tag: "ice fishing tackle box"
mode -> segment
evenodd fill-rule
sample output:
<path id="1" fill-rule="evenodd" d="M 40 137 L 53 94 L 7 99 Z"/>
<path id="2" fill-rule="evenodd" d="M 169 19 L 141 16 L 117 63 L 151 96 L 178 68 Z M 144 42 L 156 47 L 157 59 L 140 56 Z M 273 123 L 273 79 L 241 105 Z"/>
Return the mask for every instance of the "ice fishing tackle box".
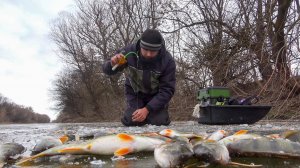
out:
<path id="1" fill-rule="evenodd" d="M 200 110 L 199 112 L 200 116 L 198 119 L 198 123 L 211 125 L 212 124 L 216 125 L 237 124 L 252 124 L 262 119 L 270 110 L 272 106 L 266 105 L 208 105 L 204 106 L 200 106 Z"/>
<path id="2" fill-rule="evenodd" d="M 223 104 L 224 105 L 230 98 L 230 92 L 229 88 L 223 87 L 207 87 L 209 88 L 200 89 L 198 92 L 197 96 L 197 100 L 199 100 L 201 104 L 217 104 L 218 102 Z"/>
<path id="3" fill-rule="evenodd" d="M 232 124 L 252 124 L 262 119 L 270 110 L 272 106 L 266 105 L 254 105 L 242 104 L 232 105 L 228 103 L 230 98 L 230 92 L 229 88 L 223 87 L 210 87 L 199 90 L 197 95 L 197 99 L 200 105 L 198 123 L 205 124 L 215 124 L 219 125 Z"/>

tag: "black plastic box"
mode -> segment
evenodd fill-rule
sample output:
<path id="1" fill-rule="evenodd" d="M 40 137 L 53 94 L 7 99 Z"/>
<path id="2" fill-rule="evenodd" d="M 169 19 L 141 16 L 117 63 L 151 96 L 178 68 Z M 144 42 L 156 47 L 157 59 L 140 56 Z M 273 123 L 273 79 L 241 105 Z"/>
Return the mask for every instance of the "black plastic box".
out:
<path id="1" fill-rule="evenodd" d="M 266 116 L 266 115 L 270 110 L 272 106 L 264 105 L 224 105 L 220 106 L 216 105 L 209 105 L 205 106 L 200 106 L 200 112 L 199 110 L 200 116 L 198 122 L 198 123 L 205 124 L 214 124 L 218 125 L 235 124 L 252 124 L 258 121 L 264 117 Z"/>

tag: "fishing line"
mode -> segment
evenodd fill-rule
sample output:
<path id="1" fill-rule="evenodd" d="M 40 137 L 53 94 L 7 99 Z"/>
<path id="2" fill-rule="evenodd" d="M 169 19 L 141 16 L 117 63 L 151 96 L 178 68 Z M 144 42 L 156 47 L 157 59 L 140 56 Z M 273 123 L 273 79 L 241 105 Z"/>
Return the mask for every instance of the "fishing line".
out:
<path id="1" fill-rule="evenodd" d="M 138 67 L 139 63 L 138 65 L 139 59 L 139 57 L 137 53 L 135 52 L 128 52 L 128 53 L 124 55 L 125 60 L 126 59 L 130 56 L 136 56 L 137 58 L 136 67 L 138 71 Z M 139 97 L 138 95 L 139 89 L 137 86 L 137 95 L 136 99 L 137 97 L 136 104 L 137 109 L 139 109 L 139 105 L 138 107 L 139 103 L 138 105 Z"/>
<path id="2" fill-rule="evenodd" d="M 130 54 L 134 54 L 132 56 L 137 56 L 138 58 L 138 54 L 135 52 L 129 52 L 123 56 L 127 59 L 128 56 L 129 58 Z"/>

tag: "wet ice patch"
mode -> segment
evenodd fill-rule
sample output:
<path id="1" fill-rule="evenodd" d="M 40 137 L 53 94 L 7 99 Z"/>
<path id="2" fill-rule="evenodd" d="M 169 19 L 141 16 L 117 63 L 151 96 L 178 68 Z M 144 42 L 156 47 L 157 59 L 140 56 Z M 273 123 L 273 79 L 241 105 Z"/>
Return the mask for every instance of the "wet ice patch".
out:
<path id="1" fill-rule="evenodd" d="M 80 163 L 78 162 L 69 162 L 66 164 L 71 165 L 80 165 Z"/>
<path id="2" fill-rule="evenodd" d="M 91 165 L 100 166 L 101 166 L 107 163 L 101 160 L 94 160 L 90 162 Z"/>
<path id="3" fill-rule="evenodd" d="M 276 130 L 280 130 L 281 128 L 281 126 L 273 126 L 273 129 Z"/>
<path id="4" fill-rule="evenodd" d="M 122 156 L 113 156 L 111 159 L 113 161 L 122 160 L 126 157 Z"/>
<path id="5" fill-rule="evenodd" d="M 136 157 L 132 157 L 128 158 L 125 158 L 125 160 L 138 160 L 138 158 Z"/>
<path id="6" fill-rule="evenodd" d="M 253 128 L 259 128 L 263 127 L 259 124 L 255 125 L 254 124 Z"/>
<path id="7" fill-rule="evenodd" d="M 270 124 L 266 124 L 265 127 L 268 128 L 272 128 L 274 126 Z"/>
<path id="8" fill-rule="evenodd" d="M 138 160 L 138 158 L 136 157 L 129 157 L 127 158 L 123 156 L 115 156 L 111 157 L 112 162 L 113 161 L 126 160 Z"/>

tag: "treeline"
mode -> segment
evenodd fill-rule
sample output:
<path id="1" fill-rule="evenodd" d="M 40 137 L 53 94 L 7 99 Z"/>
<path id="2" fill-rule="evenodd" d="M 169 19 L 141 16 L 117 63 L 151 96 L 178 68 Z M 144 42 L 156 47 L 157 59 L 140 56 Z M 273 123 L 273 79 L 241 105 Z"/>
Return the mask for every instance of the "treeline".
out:
<path id="1" fill-rule="evenodd" d="M 46 115 L 35 113 L 31 107 L 26 107 L 18 105 L 12 102 L 7 98 L 3 96 L 0 93 L 0 123 L 48 123 L 50 122 L 50 118 Z"/>
<path id="2" fill-rule="evenodd" d="M 233 95 L 246 96 L 255 94 L 261 97 L 261 103 L 274 104 L 273 111 L 269 114 L 269 118 L 300 118 L 299 101 L 300 86 L 298 77 L 300 60 L 299 47 L 300 9 L 298 1 L 284 0 L 196 0 L 184 1 L 156 0 L 77 0 L 75 10 L 63 12 L 51 25 L 51 37 L 56 44 L 60 52 L 59 56 L 66 65 L 64 69 L 53 83 L 55 88 L 51 92 L 60 113 L 57 121 L 79 122 L 119 120 L 121 114 L 125 106 L 125 102 L 123 90 L 124 76 L 120 74 L 113 76 L 105 76 L 101 70 L 101 64 L 108 59 L 120 48 L 136 41 L 146 28 L 154 28 L 160 30 L 165 38 L 167 47 L 177 61 L 177 88 L 176 93 L 170 104 L 170 113 L 173 120 L 181 120 L 190 119 L 190 114 L 196 102 L 196 93 L 199 89 L 209 86 L 226 86 L 231 88 Z"/>

